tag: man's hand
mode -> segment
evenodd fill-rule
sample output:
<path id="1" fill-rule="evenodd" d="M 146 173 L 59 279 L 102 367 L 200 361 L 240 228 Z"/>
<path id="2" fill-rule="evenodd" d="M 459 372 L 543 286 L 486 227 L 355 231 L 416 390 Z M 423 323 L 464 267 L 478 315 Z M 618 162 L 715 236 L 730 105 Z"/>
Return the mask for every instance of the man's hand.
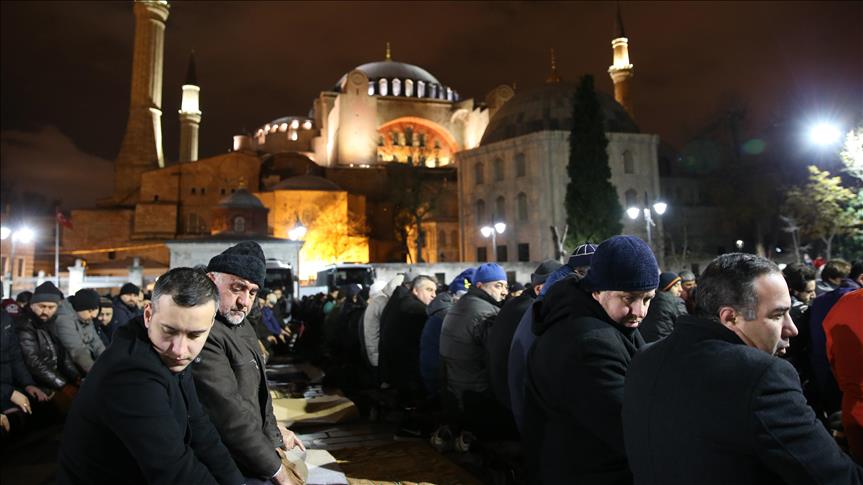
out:
<path id="1" fill-rule="evenodd" d="M 284 426 L 279 423 L 277 426 L 282 436 L 283 441 L 286 449 L 289 450 L 297 446 L 304 452 L 307 450 L 301 440 L 291 431 Z"/>
<path id="2" fill-rule="evenodd" d="M 267 340 L 272 343 L 274 344 L 277 343 L 277 339 L 275 336 L 271 335 L 269 335 L 268 337 L 267 335 Z"/>
<path id="3" fill-rule="evenodd" d="M 279 469 L 278 473 L 271 479 L 271 482 L 277 485 L 304 485 L 304 480 L 295 473 L 290 469 L 283 465 Z"/>
<path id="4" fill-rule="evenodd" d="M 16 390 L 11 394 L 11 402 L 21 408 L 24 413 L 31 414 L 32 412 L 29 400 L 26 395 Z"/>
<path id="5" fill-rule="evenodd" d="M 8 418 L 5 414 L 0 414 L 0 428 L 1 428 L 7 432 L 10 432 L 11 426 L 10 427 L 10 422 Z"/>
<path id="6" fill-rule="evenodd" d="M 36 399 L 40 402 L 45 402 L 49 400 L 49 398 L 41 389 L 34 385 L 30 385 L 25 387 L 25 391 L 32 397 Z"/>

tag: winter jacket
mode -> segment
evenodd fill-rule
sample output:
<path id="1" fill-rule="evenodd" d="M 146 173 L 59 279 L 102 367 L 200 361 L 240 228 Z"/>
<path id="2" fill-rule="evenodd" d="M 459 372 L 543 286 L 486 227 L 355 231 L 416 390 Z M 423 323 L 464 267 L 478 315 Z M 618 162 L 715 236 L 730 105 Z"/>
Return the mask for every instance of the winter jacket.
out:
<path id="1" fill-rule="evenodd" d="M 627 484 L 632 482 L 625 455 L 620 414 L 623 402 L 624 380 L 631 358 L 645 344 L 637 329 L 622 326 L 611 320 L 586 287 L 574 279 L 564 279 L 554 285 L 539 306 L 533 326 L 537 338 L 528 355 L 525 413 L 523 434 L 527 447 L 526 466 L 528 475 L 535 478 L 537 483 Z"/>
<path id="2" fill-rule="evenodd" d="M 53 390 L 59 390 L 68 384 L 73 383 L 79 379 L 80 375 L 70 357 L 62 345 L 53 334 L 54 319 L 44 322 L 27 310 L 16 322 L 16 331 L 26 366 L 38 385 Z"/>
<path id="3" fill-rule="evenodd" d="M 647 343 L 653 342 L 666 337 L 671 334 L 677 319 L 681 314 L 680 304 L 683 300 L 669 292 L 663 291 L 658 291 L 652 301 L 647 314 L 638 327 L 642 336 Z"/>
<path id="4" fill-rule="evenodd" d="M 281 334 L 282 328 L 274 312 L 274 310 L 268 307 L 261 307 L 261 318 L 262 322 L 267 329 L 273 336 L 277 336 Z"/>
<path id="5" fill-rule="evenodd" d="M 116 327 L 121 327 L 136 317 L 143 315 L 142 311 L 136 306 L 131 307 L 122 302 L 119 296 L 118 296 L 113 299 L 113 304 L 114 314 L 112 320 L 112 324 Z"/>
<path id="6" fill-rule="evenodd" d="M 387 320 L 382 320 L 382 332 L 380 352 L 381 356 L 380 367 L 382 375 L 386 376 L 387 381 L 400 391 L 407 391 L 416 394 L 419 390 L 423 389 L 419 369 L 420 337 L 427 318 L 426 305 L 416 298 L 411 292 L 394 302 L 398 305 L 389 313 Z"/>
<path id="7" fill-rule="evenodd" d="M 14 406 L 11 401 L 11 394 L 16 390 L 23 392 L 25 387 L 36 384 L 26 367 L 15 331 L 13 319 L 5 310 L 0 310 L 0 411 L 8 409 Z"/>
<path id="8" fill-rule="evenodd" d="M 398 275 L 391 280 L 387 284 L 383 289 L 381 293 L 370 298 L 363 317 L 363 329 L 364 343 L 369 363 L 374 367 L 379 366 L 379 353 L 380 339 L 381 317 L 382 313 L 395 289 L 400 286 L 404 279 L 404 275 Z"/>
<path id="9" fill-rule="evenodd" d="M 489 365 L 488 363 L 491 387 L 498 402 L 506 409 L 511 409 L 510 395 L 508 377 L 509 354 L 515 332 L 524 314 L 528 309 L 536 297 L 532 286 L 517 297 L 507 302 L 502 308 L 489 332 L 488 343 Z"/>
<path id="10" fill-rule="evenodd" d="M 626 378 L 623 412 L 623 423 L 627 454 L 636 484 L 758 485 L 763 484 L 834 484 L 853 485 L 863 483 L 863 470 L 853 464 L 818 420 L 802 394 L 798 375 L 791 364 L 745 344 L 738 336 L 717 322 L 692 316 L 682 316 L 669 337 L 648 347 L 633 360 Z"/>
<path id="11" fill-rule="evenodd" d="M 425 310 L 428 316 L 420 340 L 420 371 L 425 388 L 430 397 L 437 396 L 440 392 L 440 377 L 441 373 L 440 362 L 440 336 L 444 318 L 457 299 L 451 292 L 443 292 L 435 297 Z"/>
<path id="12" fill-rule="evenodd" d="M 58 339 L 64 347 L 80 371 L 85 375 L 89 372 L 94 362 L 105 349 L 104 343 L 97 333 L 93 322 L 81 320 L 67 298 L 59 303 L 54 326 Z"/>
<path id="13" fill-rule="evenodd" d="M 490 389 L 486 350 L 488 332 L 500 310 L 500 304 L 484 291 L 476 287 L 471 287 L 465 295 L 461 297 L 449 311 L 444 319 L 441 332 L 440 351 L 446 382 L 446 390 L 454 396 L 460 408 L 464 409 L 463 394 L 467 391 L 482 393 Z"/>
<path id="14" fill-rule="evenodd" d="M 235 461 L 244 475 L 268 479 L 276 473 L 282 463 L 274 448 L 284 445 L 273 414 L 272 404 L 266 380 L 264 364 L 258 349 L 257 335 L 247 319 L 237 325 L 228 324 L 221 315 L 217 315 L 216 321 L 200 355 L 193 365 L 193 374 L 199 398 Z"/>
<path id="15" fill-rule="evenodd" d="M 172 374 L 155 353 L 140 316 L 118 331 L 113 345 L 96 363 L 78 393 L 65 425 L 60 448 L 58 474 L 58 484 L 217 484 L 241 484 L 245 481 L 199 402 L 190 367 L 177 374 Z"/>
<path id="16" fill-rule="evenodd" d="M 826 349 L 826 336 L 823 326 L 823 321 L 835 303 L 847 293 L 854 290 L 850 287 L 841 287 L 830 292 L 822 294 L 814 299 L 810 308 L 809 332 L 811 343 L 809 350 L 809 362 L 821 409 L 829 415 L 841 409 L 841 393 L 829 364 Z"/>

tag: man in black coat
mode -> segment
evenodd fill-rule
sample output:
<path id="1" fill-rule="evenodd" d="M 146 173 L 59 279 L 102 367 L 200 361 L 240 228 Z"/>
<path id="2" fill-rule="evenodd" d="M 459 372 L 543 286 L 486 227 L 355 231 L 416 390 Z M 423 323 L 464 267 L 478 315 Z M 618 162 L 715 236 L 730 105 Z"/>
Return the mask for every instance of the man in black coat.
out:
<path id="1" fill-rule="evenodd" d="M 266 264 L 262 248 L 255 241 L 243 241 L 213 257 L 207 267 L 208 275 L 219 289 L 220 301 L 215 323 L 209 337 L 194 366 L 194 378 L 200 400 L 241 471 L 246 477 L 256 480 L 271 480 L 277 484 L 292 484 L 301 482 L 290 463 L 283 461 L 283 452 L 296 446 L 305 449 L 294 434 L 276 422 L 265 373 L 265 364 L 259 350 L 257 336 L 247 318 L 258 291 L 265 284 Z"/>
<path id="2" fill-rule="evenodd" d="M 138 306 L 138 299 L 141 292 L 140 288 L 129 281 L 122 286 L 118 295 L 114 300 L 114 322 L 117 327 L 124 325 L 136 317 L 141 316 L 141 312 Z"/>
<path id="3" fill-rule="evenodd" d="M 76 398 L 65 425 L 58 462 L 58 484 L 204 484 L 239 485 L 245 481 L 198 400 L 189 365 L 201 350 L 212 327 L 218 303 L 218 290 L 204 273 L 190 268 L 175 268 L 159 278 L 154 289 L 152 302 L 146 306 L 143 317 L 134 319 L 116 333 L 112 344 L 95 363 Z"/>
<path id="4" fill-rule="evenodd" d="M 534 332 L 537 336 L 528 356 L 523 436 L 525 445 L 527 473 L 535 483 L 627 484 L 632 481 L 625 454 L 620 413 L 623 403 L 624 379 L 632 357 L 645 344 L 636 327 L 646 314 L 659 282 L 659 269 L 652 251 L 644 241 L 632 236 L 615 236 L 601 243 L 592 258 L 586 279 L 566 278 L 555 283 L 546 294 L 542 302 L 534 304 Z"/>
<path id="5" fill-rule="evenodd" d="M 844 454 L 807 405 L 796 372 L 790 363 L 773 355 L 784 353 L 797 331 L 789 315 L 791 304 L 788 288 L 777 265 L 756 255 L 735 253 L 719 256 L 706 269 L 700 280 L 696 300 L 696 316 L 682 316 L 672 334 L 635 357 L 626 379 L 623 420 L 627 454 L 637 484 L 663 484 L 737 485 L 777 483 L 853 485 L 863 483 L 863 471 Z"/>
<path id="6" fill-rule="evenodd" d="M 553 260 L 547 260 L 540 264 L 531 275 L 531 283 L 521 294 L 506 302 L 503 306 L 489 332 L 487 348 L 489 361 L 488 365 L 491 387 L 498 402 L 506 409 L 511 409 L 508 379 L 508 369 L 509 353 L 515 331 L 522 317 L 536 297 L 539 295 L 548 276 L 563 266 L 560 262 Z"/>
<path id="7" fill-rule="evenodd" d="M 670 335 L 679 316 L 685 313 L 683 302 L 680 296 L 682 290 L 680 276 L 672 272 L 663 272 L 660 276 L 659 287 L 655 297 L 652 301 L 647 315 L 639 326 L 639 330 L 646 343 L 657 341 Z"/>

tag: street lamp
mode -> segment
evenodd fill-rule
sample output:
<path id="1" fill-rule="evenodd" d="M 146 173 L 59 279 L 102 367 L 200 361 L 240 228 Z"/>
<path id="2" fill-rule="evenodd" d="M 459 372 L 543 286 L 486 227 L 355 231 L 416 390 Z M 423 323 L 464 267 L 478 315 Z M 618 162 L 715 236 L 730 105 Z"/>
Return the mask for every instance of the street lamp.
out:
<path id="1" fill-rule="evenodd" d="M 298 216 L 294 225 L 288 232 L 288 236 L 290 240 L 296 241 L 300 240 L 304 238 L 307 232 L 307 228 L 303 225 Z"/>
<path id="2" fill-rule="evenodd" d="M 659 200 L 652 205 L 652 211 L 648 203 L 647 193 L 645 192 L 644 201 L 645 199 L 645 207 L 641 209 L 637 207 L 629 207 L 626 212 L 628 217 L 633 220 L 637 220 L 639 213 L 643 213 L 645 224 L 647 239 L 648 244 L 652 247 L 652 232 L 651 228 L 656 226 L 652 218 L 652 212 L 656 212 L 657 215 L 662 215 L 668 210 L 668 204 Z"/>
<path id="3" fill-rule="evenodd" d="M 809 129 L 809 138 L 810 142 L 818 146 L 824 147 L 831 146 L 838 142 L 841 137 L 841 133 L 838 127 L 834 124 L 827 122 L 818 122 Z"/>
<path id="4" fill-rule="evenodd" d="M 11 247 L 8 267 L 5 273 L 5 279 L 9 285 L 9 293 L 11 293 L 14 278 L 13 267 L 15 263 L 15 257 L 16 247 L 19 242 L 26 244 L 34 240 L 35 236 L 35 232 L 30 228 L 25 226 L 20 226 L 16 231 L 3 225 L 0 229 L 0 239 L 5 240 L 11 238 Z"/>
<path id="5" fill-rule="evenodd" d="M 504 233 L 506 229 L 506 224 L 502 222 L 498 222 L 493 224 L 493 226 L 483 226 L 480 230 L 483 237 L 487 238 L 491 237 L 493 252 L 493 261 L 497 262 L 497 256 L 496 235 Z"/>

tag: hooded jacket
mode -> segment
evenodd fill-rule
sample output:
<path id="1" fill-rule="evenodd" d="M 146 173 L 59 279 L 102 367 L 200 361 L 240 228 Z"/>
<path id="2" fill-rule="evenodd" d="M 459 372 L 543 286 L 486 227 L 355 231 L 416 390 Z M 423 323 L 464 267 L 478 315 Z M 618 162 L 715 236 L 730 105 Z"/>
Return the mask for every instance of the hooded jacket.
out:
<path id="1" fill-rule="evenodd" d="M 16 330 L 22 353 L 26 365 L 37 384 L 51 390 L 58 390 L 79 379 L 80 375 L 67 352 L 53 334 L 54 317 L 47 322 L 43 322 L 28 310 L 16 322 Z"/>
<path id="2" fill-rule="evenodd" d="M 69 354 L 71 359 L 83 374 L 88 374 L 96 359 L 105 351 L 105 345 L 96 330 L 94 322 L 81 320 L 69 300 L 65 299 L 58 304 L 55 324 L 56 336 Z"/>
<path id="3" fill-rule="evenodd" d="M 59 455 L 58 484 L 205 484 L 240 485 L 244 480 L 198 400 L 190 367 L 175 375 L 166 367 L 153 349 L 140 316 L 118 331 L 112 345 L 93 367 L 76 398 L 65 425 Z"/>
<path id="4" fill-rule="evenodd" d="M 637 329 L 625 327 L 611 320 L 602 307 L 593 297 L 583 281 L 564 279 L 553 286 L 542 302 L 536 304 L 533 331 L 538 336 L 529 353 L 527 370 L 524 436 L 527 447 L 527 470 L 537 483 L 626 484 L 633 482 L 624 450 L 621 415 L 625 374 L 632 358 L 645 343 Z"/>
<path id="5" fill-rule="evenodd" d="M 466 390 L 481 393 L 490 388 L 486 351 L 487 335 L 489 330 L 500 310 L 499 303 L 484 291 L 476 287 L 472 286 L 465 295 L 458 300 L 449 311 L 443 321 L 440 343 L 440 353 L 444 368 L 447 391 L 451 392 L 458 402 L 463 409 L 463 394 Z"/>
<path id="6" fill-rule="evenodd" d="M 278 471 L 282 463 L 275 449 L 284 445 L 274 417 L 271 399 L 266 380 L 264 363 L 258 349 L 257 335 L 247 319 L 237 325 L 227 323 L 221 315 L 217 315 L 216 320 L 202 351 L 193 365 L 193 373 L 198 395 L 203 406 L 243 474 L 268 479 Z"/>
<path id="7" fill-rule="evenodd" d="M 363 334 L 366 353 L 369 362 L 373 367 L 377 367 L 379 363 L 380 331 L 381 327 L 381 315 L 395 289 L 401 285 L 404 279 L 404 275 L 397 275 L 388 282 L 380 294 L 371 297 L 363 315 Z"/>
<path id="8" fill-rule="evenodd" d="M 420 371 L 426 391 L 433 397 L 440 394 L 440 336 L 444 318 L 457 299 L 448 291 L 440 294 L 429 304 L 426 310 L 428 317 L 422 332 L 420 343 Z"/>

